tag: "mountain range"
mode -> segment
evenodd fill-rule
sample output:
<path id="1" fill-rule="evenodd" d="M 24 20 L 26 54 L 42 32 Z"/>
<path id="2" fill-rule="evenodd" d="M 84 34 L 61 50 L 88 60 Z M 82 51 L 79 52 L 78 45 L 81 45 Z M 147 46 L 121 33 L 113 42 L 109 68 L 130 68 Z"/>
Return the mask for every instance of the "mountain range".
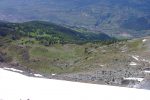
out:
<path id="1" fill-rule="evenodd" d="M 0 3 L 0 20 L 2 20 L 14 22 L 22 22 L 34 20 L 48 21 L 59 24 L 64 25 L 76 27 L 85 28 L 91 31 L 93 31 L 97 33 L 102 32 L 115 36 L 134 37 L 144 36 L 145 35 L 149 35 L 150 29 L 150 1 L 148 0 L 95 0 L 12 0 L 1 0 Z"/>

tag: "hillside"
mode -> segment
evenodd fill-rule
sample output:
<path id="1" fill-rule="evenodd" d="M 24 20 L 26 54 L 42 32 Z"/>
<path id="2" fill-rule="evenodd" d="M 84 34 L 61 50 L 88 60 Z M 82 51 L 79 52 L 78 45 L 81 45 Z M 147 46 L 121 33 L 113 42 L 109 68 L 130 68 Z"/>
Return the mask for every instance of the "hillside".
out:
<path id="1" fill-rule="evenodd" d="M 49 78 L 67 80 L 71 81 L 86 82 L 91 83 L 113 85 L 120 86 L 133 87 L 141 82 L 145 79 L 149 77 L 148 73 L 150 64 L 149 52 L 150 44 L 149 46 L 150 41 L 150 37 L 131 39 L 133 40 L 126 40 L 118 41 L 109 39 L 104 41 L 97 41 L 91 42 L 96 39 L 88 39 L 94 35 L 92 35 L 84 33 L 80 33 L 80 30 L 76 31 L 57 25 L 45 22 L 35 22 L 15 23 L 11 23 L 1 22 L 0 27 L 1 32 L 0 41 L 0 64 L 3 68 L 3 64 L 7 64 L 10 68 L 14 68 L 18 70 L 22 70 L 24 74 L 31 76 L 36 73 L 45 77 Z M 59 35 L 62 38 L 57 39 Z M 79 37 L 83 36 L 84 40 Z M 72 32 L 75 34 L 72 37 Z M 94 36 L 98 37 L 97 34 Z M 61 41 L 63 37 L 63 42 Z M 55 41 L 52 39 L 56 39 Z"/>
<path id="2" fill-rule="evenodd" d="M 2 20 L 16 22 L 21 22 L 35 20 L 40 20 L 53 22 L 59 24 L 78 27 L 83 27 L 89 30 L 91 30 L 95 32 L 99 32 L 100 31 L 104 33 L 110 34 L 117 37 L 123 36 L 121 37 L 139 37 L 147 35 L 149 35 L 150 27 L 150 13 L 149 15 L 150 7 L 150 1 L 148 0 L 95 0 L 43 0 L 12 0 L 1 0 L 0 7 L 0 19 Z"/>

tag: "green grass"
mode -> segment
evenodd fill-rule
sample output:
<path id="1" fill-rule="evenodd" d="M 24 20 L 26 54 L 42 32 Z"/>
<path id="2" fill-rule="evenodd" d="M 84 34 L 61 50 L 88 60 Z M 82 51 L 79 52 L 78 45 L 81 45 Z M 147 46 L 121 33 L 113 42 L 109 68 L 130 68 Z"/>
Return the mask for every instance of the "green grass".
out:
<path id="1" fill-rule="evenodd" d="M 129 51 L 138 51 L 140 49 L 144 49 L 142 48 L 143 44 L 142 40 L 140 39 L 137 40 L 137 39 L 133 40 L 132 40 L 127 43 L 127 45 L 129 49 Z"/>
<path id="2" fill-rule="evenodd" d="M 72 50 L 67 50 L 64 48 L 62 48 L 58 49 L 54 47 L 47 48 L 40 46 L 32 48 L 30 52 L 31 54 L 32 55 L 36 57 L 46 57 L 50 59 L 51 57 L 52 59 L 57 58 L 64 59 L 65 60 L 70 59 L 75 57 L 74 50 L 70 49 Z"/>
<path id="3" fill-rule="evenodd" d="M 22 39 L 17 41 L 15 41 L 9 45 L 7 49 L 4 51 L 9 53 L 7 54 L 12 57 L 14 59 L 19 63 L 23 65 L 28 67 L 28 68 L 38 72 L 43 73 L 49 74 L 54 73 L 60 74 L 65 73 L 72 73 L 86 71 L 90 71 L 95 68 L 99 68 L 101 64 L 102 65 L 111 65 L 112 63 L 123 62 L 127 62 L 128 56 L 127 54 L 121 52 L 120 48 L 125 45 L 126 45 L 128 49 L 128 53 L 135 51 L 133 52 L 138 52 L 142 50 L 142 44 L 141 40 L 130 40 L 132 41 L 123 42 L 107 45 L 103 45 L 99 43 L 94 43 L 96 44 L 90 43 L 80 45 L 74 44 L 64 44 L 66 45 L 57 44 L 50 46 L 44 46 L 37 43 L 31 44 L 30 43 L 22 44 L 21 46 L 20 42 L 29 40 L 25 38 Z M 26 51 L 27 54 L 29 59 L 24 59 L 24 55 Z M 85 52 L 86 50 L 87 48 L 87 52 Z"/>

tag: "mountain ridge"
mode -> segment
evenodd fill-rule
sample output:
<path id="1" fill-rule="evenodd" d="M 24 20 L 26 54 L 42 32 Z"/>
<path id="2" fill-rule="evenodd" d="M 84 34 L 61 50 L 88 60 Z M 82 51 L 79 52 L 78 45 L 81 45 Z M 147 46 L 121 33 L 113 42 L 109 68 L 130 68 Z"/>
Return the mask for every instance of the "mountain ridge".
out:
<path id="1" fill-rule="evenodd" d="M 20 23 L 12 23 L 3 21 L 1 22 L 0 23 L 0 36 L 7 36 L 13 39 L 18 39 L 23 37 L 34 38 L 39 41 L 45 44 L 49 44 L 49 46 L 52 42 L 52 44 L 57 43 L 82 43 L 86 42 L 103 41 L 109 41 L 116 40 L 115 38 L 111 37 L 106 34 L 101 32 L 96 34 L 97 33 L 93 33 L 87 32 L 89 33 L 77 31 L 67 27 L 63 26 L 48 22 L 42 21 L 32 21 Z"/>

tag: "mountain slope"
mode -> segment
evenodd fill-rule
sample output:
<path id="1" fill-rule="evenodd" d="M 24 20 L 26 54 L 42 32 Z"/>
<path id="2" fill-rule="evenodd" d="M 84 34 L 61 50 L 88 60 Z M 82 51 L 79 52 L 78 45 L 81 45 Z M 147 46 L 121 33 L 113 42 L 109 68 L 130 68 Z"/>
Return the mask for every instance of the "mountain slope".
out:
<path id="1" fill-rule="evenodd" d="M 1 22 L 0 25 L 0 62 L 10 64 L 11 67 L 30 73 L 31 76 L 34 73 L 38 73 L 48 78 L 63 79 L 63 80 L 76 81 L 87 82 L 99 84 L 115 85 L 120 86 L 128 86 L 132 87 L 132 85 L 136 84 L 142 81 L 147 75 L 144 71 L 149 68 L 150 64 L 150 60 L 149 56 L 150 52 L 149 49 L 150 37 L 140 38 L 135 39 L 131 40 L 117 41 L 109 41 L 107 40 L 112 40 L 108 35 L 100 33 L 107 38 L 98 37 L 100 36 L 97 34 L 94 35 L 89 33 L 80 33 L 81 30 L 75 31 L 61 26 L 46 22 L 32 21 L 33 22 L 17 23 Z M 95 41 L 93 40 L 99 40 L 102 38 L 108 41 Z M 83 38 L 81 39 L 81 35 Z"/>

